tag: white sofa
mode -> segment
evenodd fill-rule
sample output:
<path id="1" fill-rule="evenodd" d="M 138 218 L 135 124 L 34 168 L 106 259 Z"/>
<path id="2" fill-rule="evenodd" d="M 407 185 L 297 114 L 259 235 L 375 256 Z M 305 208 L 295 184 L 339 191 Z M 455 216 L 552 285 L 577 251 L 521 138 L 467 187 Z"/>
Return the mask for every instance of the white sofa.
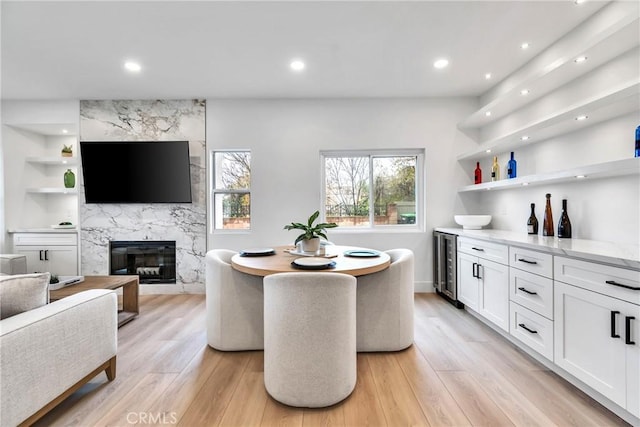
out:
<path id="1" fill-rule="evenodd" d="M 88 290 L 69 297 L 3 318 L 0 323 L 0 426 L 30 425 L 95 376 L 105 370 L 109 381 L 115 378 L 117 339 L 117 296 L 113 290 Z M 0 278 L 2 305 L 6 308 L 7 299 L 11 298 L 11 289 L 19 288 L 9 284 L 10 276 Z"/>

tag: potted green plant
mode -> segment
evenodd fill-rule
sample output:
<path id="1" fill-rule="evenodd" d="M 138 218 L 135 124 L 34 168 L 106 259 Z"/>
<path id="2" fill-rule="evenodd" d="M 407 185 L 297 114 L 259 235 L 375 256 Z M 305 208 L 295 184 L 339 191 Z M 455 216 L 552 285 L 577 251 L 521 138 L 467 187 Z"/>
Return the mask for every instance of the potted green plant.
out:
<path id="1" fill-rule="evenodd" d="M 320 236 L 328 240 L 324 230 L 330 228 L 334 228 L 338 226 L 336 223 L 319 223 L 315 225 L 314 224 L 319 215 L 319 211 L 315 211 L 308 219 L 306 224 L 302 223 L 294 222 L 284 227 L 287 230 L 297 229 L 303 231 L 296 239 L 294 244 L 301 242 L 303 252 L 316 252 L 319 250 L 320 242 Z"/>
<path id="2" fill-rule="evenodd" d="M 72 145 L 63 145 L 63 147 L 61 151 L 61 155 L 64 157 L 72 157 L 73 153 L 72 149 Z"/>

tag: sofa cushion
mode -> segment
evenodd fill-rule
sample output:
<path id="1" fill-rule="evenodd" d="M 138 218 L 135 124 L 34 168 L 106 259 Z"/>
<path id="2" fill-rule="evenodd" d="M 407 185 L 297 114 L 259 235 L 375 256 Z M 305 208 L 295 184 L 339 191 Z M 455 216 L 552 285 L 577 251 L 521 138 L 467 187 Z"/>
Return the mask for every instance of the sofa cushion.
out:
<path id="1" fill-rule="evenodd" d="M 0 320 L 44 305 L 49 302 L 49 289 L 50 273 L 35 273 L 31 274 L 25 274 L 4 276 L 0 277 Z"/>

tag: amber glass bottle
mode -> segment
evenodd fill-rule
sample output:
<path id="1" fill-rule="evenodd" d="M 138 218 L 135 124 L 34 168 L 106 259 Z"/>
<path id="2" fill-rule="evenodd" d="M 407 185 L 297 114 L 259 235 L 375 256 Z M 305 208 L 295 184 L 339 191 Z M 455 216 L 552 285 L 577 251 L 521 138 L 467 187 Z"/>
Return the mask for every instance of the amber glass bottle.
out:
<path id="1" fill-rule="evenodd" d="M 547 193 L 546 196 L 546 203 L 544 216 L 543 227 L 543 236 L 554 236 L 554 223 L 552 215 L 551 202 L 550 203 L 551 194 Z"/>
<path id="2" fill-rule="evenodd" d="M 528 234 L 530 234 L 537 235 L 539 226 L 537 218 L 535 214 L 535 204 L 531 202 L 531 213 L 529 218 L 527 222 L 527 228 Z"/>
<path id="3" fill-rule="evenodd" d="M 571 223 L 567 211 L 567 200 L 563 198 L 562 203 L 562 212 L 560 220 L 558 224 L 558 238 L 571 238 L 572 232 Z"/>

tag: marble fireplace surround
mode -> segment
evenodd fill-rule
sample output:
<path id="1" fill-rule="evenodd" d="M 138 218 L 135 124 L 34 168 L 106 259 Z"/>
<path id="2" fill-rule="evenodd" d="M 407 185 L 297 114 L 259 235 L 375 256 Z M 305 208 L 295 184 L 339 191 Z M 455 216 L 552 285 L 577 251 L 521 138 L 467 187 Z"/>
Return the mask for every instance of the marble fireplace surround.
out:
<path id="1" fill-rule="evenodd" d="M 204 293 L 204 256 L 206 251 L 206 176 L 205 123 L 205 100 L 89 100 L 80 102 L 80 140 L 103 141 L 135 141 L 189 140 L 192 195 L 192 204 L 85 204 L 83 184 L 79 185 L 79 213 L 81 252 L 81 270 L 84 275 L 109 275 L 109 242 L 113 240 L 176 240 L 176 284 L 146 284 L 140 286 L 140 293 Z M 113 165 L 113 171 L 117 174 L 117 165 Z"/>

